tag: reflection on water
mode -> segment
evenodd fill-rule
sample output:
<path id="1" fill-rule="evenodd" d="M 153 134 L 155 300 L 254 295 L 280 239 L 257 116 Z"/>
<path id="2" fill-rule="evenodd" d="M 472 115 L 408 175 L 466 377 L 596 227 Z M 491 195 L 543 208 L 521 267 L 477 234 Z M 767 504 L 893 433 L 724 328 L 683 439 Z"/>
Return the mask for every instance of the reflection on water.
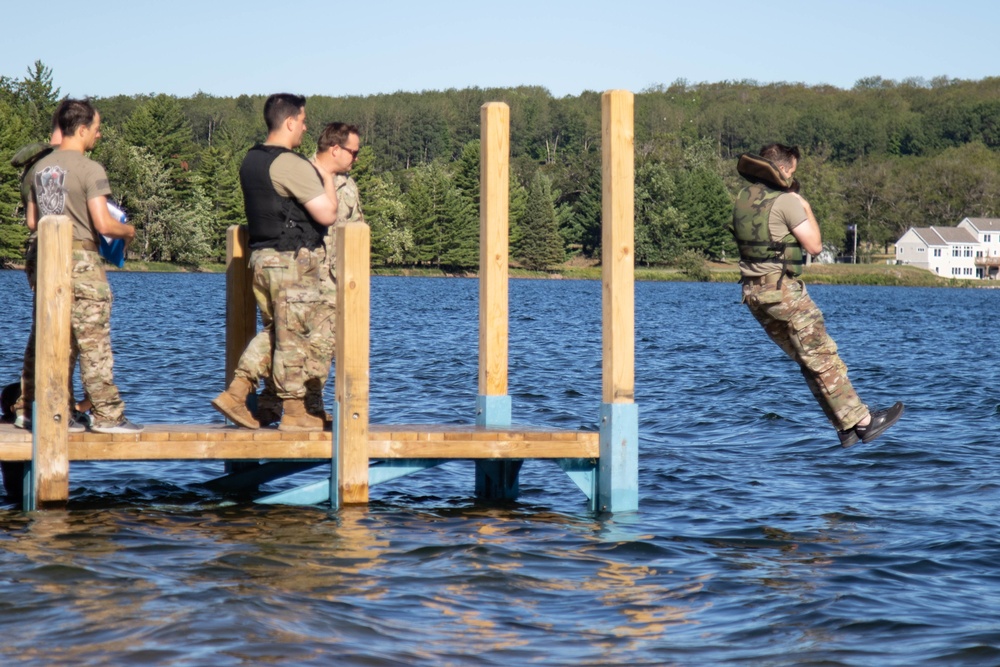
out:
<path id="1" fill-rule="evenodd" d="M 997 439 L 1000 432 L 996 338 L 981 334 L 981 313 L 997 312 L 998 291 L 830 287 L 812 288 L 864 399 L 879 406 L 901 398 L 909 408 L 901 424 L 874 445 L 842 450 L 798 375 L 739 305 L 734 285 L 638 284 L 637 289 L 637 395 L 640 406 L 640 511 L 632 515 L 591 515 L 577 487 L 551 462 L 526 462 L 518 503 L 486 504 L 474 502 L 472 464 L 459 461 L 373 488 L 371 506 L 330 512 L 323 508 L 261 507 L 212 495 L 198 484 L 220 473 L 214 463 L 74 464 L 71 475 L 72 510 L 31 514 L 0 509 L 0 656 L 5 664 L 66 665 L 403 665 L 1000 664 L 1000 602 Z M 218 419 L 207 403 L 221 389 L 224 303 L 221 276 L 114 274 L 116 374 L 134 419 L 147 422 L 204 422 Z M 476 281 L 375 278 L 372 295 L 372 420 L 379 422 L 473 422 L 476 387 Z M 600 398 L 600 285 L 575 281 L 511 281 L 511 394 L 517 422 L 594 429 Z M 1 376 L 15 378 L 27 323 L 27 295 L 0 324 Z M 26 291 L 21 274 L 0 271 L 0 288 L 19 296 Z M 298 482 L 323 474 L 321 469 L 299 475 Z"/>

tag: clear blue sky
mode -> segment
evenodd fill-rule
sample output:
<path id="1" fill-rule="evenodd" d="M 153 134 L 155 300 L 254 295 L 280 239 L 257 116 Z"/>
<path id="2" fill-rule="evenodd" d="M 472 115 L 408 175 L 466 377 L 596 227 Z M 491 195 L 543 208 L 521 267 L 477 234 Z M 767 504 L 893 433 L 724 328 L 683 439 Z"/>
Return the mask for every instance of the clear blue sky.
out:
<path id="1" fill-rule="evenodd" d="M 898 80 L 911 77 L 976 79 L 1000 75 L 1000 3 L 995 0 L 850 0 L 751 4 L 729 0 L 610 0 L 501 0 L 487 3 L 476 0 L 365 0 L 358 2 L 191 0 L 16 1 L 4 4 L 0 45 L 0 74 L 20 79 L 29 65 L 39 59 L 54 70 L 54 84 L 71 96 L 161 93 L 187 97 L 200 91 L 219 96 L 289 92 L 338 96 L 454 88 L 541 85 L 557 96 L 619 88 L 635 91 L 682 78 L 692 83 L 748 79 L 764 82 L 790 81 L 850 88 L 860 78 L 875 76 Z"/>

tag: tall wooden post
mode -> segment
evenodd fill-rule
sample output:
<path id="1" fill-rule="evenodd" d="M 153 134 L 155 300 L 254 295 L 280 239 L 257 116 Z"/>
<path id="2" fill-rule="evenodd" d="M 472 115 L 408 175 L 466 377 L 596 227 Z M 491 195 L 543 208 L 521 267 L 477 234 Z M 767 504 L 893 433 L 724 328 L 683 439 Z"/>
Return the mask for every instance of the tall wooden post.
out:
<path id="1" fill-rule="evenodd" d="M 247 227 L 234 225 L 227 228 L 226 283 L 226 339 L 225 382 L 227 386 L 231 383 L 241 355 L 256 333 L 257 315 L 255 298 L 252 289 L 252 277 L 249 265 L 250 254 Z"/>
<path id="2" fill-rule="evenodd" d="M 476 419 L 477 425 L 502 427 L 511 425 L 511 400 L 508 394 L 509 280 L 508 258 L 509 250 L 509 107 L 505 103 L 493 102 L 481 106 L 479 313 L 479 374 Z M 518 474 L 523 462 L 516 460 L 476 460 L 476 496 L 485 499 L 515 499 L 518 492 Z"/>
<path id="3" fill-rule="evenodd" d="M 226 331 L 225 354 L 225 386 L 232 382 L 240 357 L 248 344 L 256 334 L 257 316 L 256 302 L 252 286 L 252 274 L 249 264 L 250 252 L 247 226 L 242 225 L 232 225 L 227 229 L 226 244 Z M 226 461 L 225 468 L 227 473 L 241 472 L 258 467 L 259 463 L 240 461 Z M 249 398 L 256 405 L 256 394 Z"/>
<path id="4" fill-rule="evenodd" d="M 370 336 L 370 230 L 366 223 L 352 222 L 337 227 L 337 289 L 335 391 L 337 400 L 330 497 L 332 505 L 367 503 L 369 498 L 368 445 L 369 410 Z"/>
<path id="5" fill-rule="evenodd" d="M 634 95 L 627 90 L 606 91 L 602 96 L 602 327 L 603 332 L 602 401 L 600 432 L 600 460 L 595 508 L 601 511 L 635 511 L 638 507 L 638 412 L 634 400 L 634 165 Z"/>
<path id="6" fill-rule="evenodd" d="M 73 294 L 71 278 L 72 266 L 72 220 L 66 216 L 45 216 L 38 222 L 38 264 L 35 319 L 36 333 L 35 399 L 33 409 L 33 445 L 30 484 L 25 491 L 25 508 L 29 510 L 63 506 L 69 499 L 68 426 L 71 416 L 69 404 L 69 374 L 71 311 Z"/>

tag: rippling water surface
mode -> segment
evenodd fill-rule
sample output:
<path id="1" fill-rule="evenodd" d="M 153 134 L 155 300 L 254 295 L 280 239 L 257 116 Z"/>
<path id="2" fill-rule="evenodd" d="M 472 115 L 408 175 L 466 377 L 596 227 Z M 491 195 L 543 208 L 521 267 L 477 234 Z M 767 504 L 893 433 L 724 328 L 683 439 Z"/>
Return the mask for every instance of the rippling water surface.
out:
<path id="1" fill-rule="evenodd" d="M 640 283 L 636 289 L 637 401 L 640 407 L 640 512 L 593 516 L 576 487 L 553 463 L 526 462 L 517 503 L 488 505 L 473 500 L 473 467 L 461 461 L 372 488 L 372 505 L 332 513 L 323 508 L 265 507 L 214 496 L 198 485 L 222 472 L 216 464 L 73 464 L 70 510 L 30 514 L 0 508 L 0 658 L 3 664 L 44 665 L 611 665 L 1000 665 L 1000 382 L 997 290 L 839 287 L 811 287 L 863 399 L 879 407 L 901 398 L 908 406 L 903 421 L 875 443 L 842 450 L 799 375 L 738 303 L 736 285 Z M 113 331 L 117 379 L 132 418 L 142 423 L 220 421 L 208 402 L 223 386 L 224 278 L 219 275 L 116 274 Z M 374 278 L 372 289 L 372 422 L 473 422 L 477 387 L 477 282 L 462 279 Z M 516 423 L 594 429 L 600 405 L 600 285 L 594 281 L 511 281 L 510 389 Z M 0 287 L 10 300 L 0 327 L 0 382 L 17 378 L 31 304 L 23 273 L 0 271 Z"/>

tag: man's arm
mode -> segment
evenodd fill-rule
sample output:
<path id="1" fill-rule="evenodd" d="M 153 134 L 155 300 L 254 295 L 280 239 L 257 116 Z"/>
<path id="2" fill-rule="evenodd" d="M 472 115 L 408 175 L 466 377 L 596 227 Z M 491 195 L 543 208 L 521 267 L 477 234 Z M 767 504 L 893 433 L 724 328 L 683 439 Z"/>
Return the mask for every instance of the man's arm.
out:
<path id="1" fill-rule="evenodd" d="M 108 210 L 106 196 L 102 195 L 87 200 L 88 211 L 95 228 L 99 233 L 110 238 L 121 238 L 129 242 L 135 238 L 135 229 L 132 225 L 120 223 L 112 218 Z"/>
<path id="2" fill-rule="evenodd" d="M 808 202 L 797 193 L 791 193 L 799 199 L 806 213 L 806 219 L 791 229 L 791 232 L 799 242 L 804 250 L 811 255 L 817 255 L 823 251 L 821 233 L 818 223 Z"/>
<path id="3" fill-rule="evenodd" d="M 336 223 L 338 206 L 336 193 L 334 185 L 334 178 L 320 169 L 316 169 L 323 182 L 324 193 L 308 201 L 304 205 L 312 218 L 318 223 L 325 226 L 330 226 Z"/>
<path id="4" fill-rule="evenodd" d="M 35 231 L 37 227 L 37 209 L 33 198 L 30 198 L 27 203 L 26 212 L 26 223 L 29 230 Z"/>

